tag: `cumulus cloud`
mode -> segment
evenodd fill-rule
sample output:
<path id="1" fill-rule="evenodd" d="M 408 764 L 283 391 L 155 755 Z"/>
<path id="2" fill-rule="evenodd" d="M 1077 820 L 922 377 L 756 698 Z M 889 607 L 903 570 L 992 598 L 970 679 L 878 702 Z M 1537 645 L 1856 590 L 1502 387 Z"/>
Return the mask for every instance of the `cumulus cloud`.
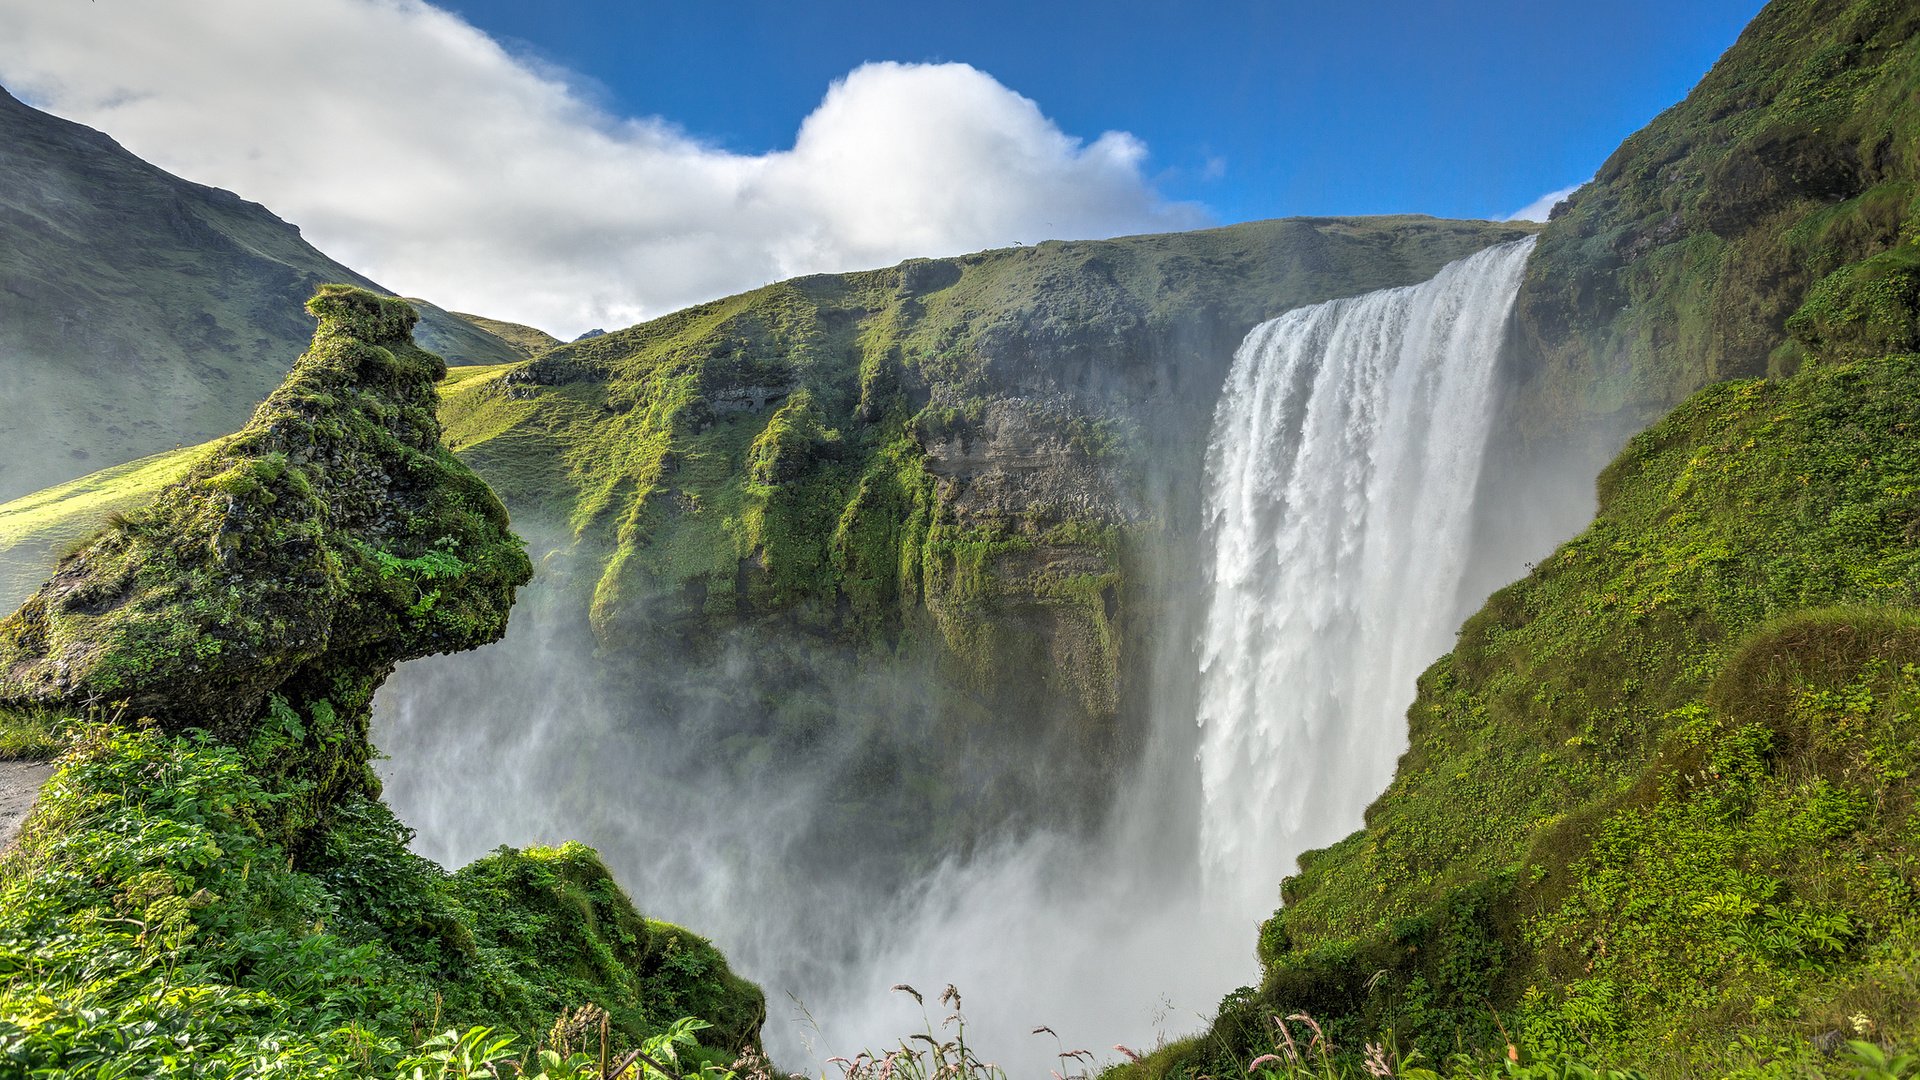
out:
<path id="1" fill-rule="evenodd" d="M 1208 220 L 1201 207 L 1162 199 L 1145 174 L 1146 147 L 1124 131 L 1085 141 L 1059 130 L 1034 103 L 967 64 L 866 64 L 833 83 L 787 149 L 753 156 L 705 145 L 663 119 L 609 116 L 570 86 L 565 74 L 515 56 L 467 22 L 419 0 L 102 0 L 90 4 L 0 0 L 0 81 L 29 102 L 108 132 L 141 157 L 188 178 L 238 191 L 299 225 L 316 246 L 392 288 L 455 308 L 529 322 L 568 336 L 589 326 L 614 326 L 795 274 L 849 269 L 1049 238 L 1083 238 L 1192 227 Z"/>
<path id="2" fill-rule="evenodd" d="M 1583 185 L 1577 184 L 1547 193 L 1510 215 L 1505 220 L 1520 220 L 1538 222 L 1546 221 L 1553 207 L 1568 198 Z"/>

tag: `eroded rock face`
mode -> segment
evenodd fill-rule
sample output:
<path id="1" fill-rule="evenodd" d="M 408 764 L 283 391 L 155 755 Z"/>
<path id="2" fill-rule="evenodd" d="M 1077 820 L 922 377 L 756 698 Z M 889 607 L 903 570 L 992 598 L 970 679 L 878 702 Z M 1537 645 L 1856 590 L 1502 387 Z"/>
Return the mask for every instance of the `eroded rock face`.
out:
<path id="1" fill-rule="evenodd" d="M 264 767 L 305 779 L 309 815 L 346 791 L 374 791 L 365 726 L 372 693 L 400 660 L 479 646 L 503 634 L 515 588 L 530 578 L 530 565 L 497 497 L 442 445 L 435 388 L 446 364 L 412 342 L 413 308 L 351 286 L 324 286 L 306 306 L 320 322 L 308 351 L 242 430 L 216 447 L 144 509 L 125 515 L 61 562 L 53 578 L 0 626 L 0 704 L 94 709 L 155 720 L 171 730 L 198 728 L 253 750 Z"/>

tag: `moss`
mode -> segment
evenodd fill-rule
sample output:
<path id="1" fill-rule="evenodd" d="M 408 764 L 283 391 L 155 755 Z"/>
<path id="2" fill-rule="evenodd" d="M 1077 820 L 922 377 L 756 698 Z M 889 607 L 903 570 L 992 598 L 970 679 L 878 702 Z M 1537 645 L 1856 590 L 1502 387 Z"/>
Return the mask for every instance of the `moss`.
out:
<path id="1" fill-rule="evenodd" d="M 617 1030 L 634 1039 L 655 1033 L 682 1016 L 695 1016 L 712 1025 L 701 1040 L 731 1059 L 746 1047 L 756 1046 L 767 1009 L 759 989 L 732 974 L 723 957 L 706 940 L 679 927 L 642 917 L 593 851 L 575 842 L 556 848 L 503 849 L 456 872 L 450 880 L 452 894 L 472 914 L 477 939 L 491 943 L 513 977 L 518 996 L 506 1003 L 516 1016 L 539 1020 L 589 1001 L 607 1009 Z"/>
<path id="2" fill-rule="evenodd" d="M 1852 359 L 1920 350 L 1920 247 L 1904 246 L 1842 268 L 1822 279 L 1810 292 L 1806 302 L 1786 323 L 1787 330 L 1805 351 L 1821 358 Z"/>
<path id="3" fill-rule="evenodd" d="M 107 1059 L 125 1073 L 392 1075 L 408 1049 L 445 1025 L 493 1026 L 535 1047 L 560 1014 L 589 1003 L 611 1015 L 616 1049 L 656 1035 L 689 1014 L 711 1022 L 701 1059 L 723 1062 L 756 1043 L 765 1000 L 700 938 L 645 921 L 594 853 L 580 845 L 500 851 L 452 875 L 407 851 L 412 836 L 378 800 L 367 728 L 373 694 L 398 661 L 496 640 L 530 565 L 498 499 L 440 444 L 434 386 L 446 367 L 411 341 L 415 313 L 406 304 L 345 286 L 326 286 L 308 306 L 320 322 L 311 347 L 243 430 L 197 453 L 177 478 L 62 561 L 53 579 L 0 627 L 0 755 L 37 755 L 70 744 L 18 847 L 0 859 L 0 1040 L 10 1061 L 49 1075 L 85 1072 Z"/>
<path id="4" fill-rule="evenodd" d="M 415 314 L 408 305 L 347 286 L 327 286 L 307 306 L 320 322 L 310 348 L 241 432 L 206 449 L 147 505 L 125 513 L 60 563 L 52 579 L 0 626 L 0 704 L 41 709 L 109 704 L 176 729 L 204 728 L 305 784 L 306 795 L 286 805 L 289 831 L 313 825 L 330 800 L 378 789 L 368 770 L 365 731 L 371 694 L 395 662 L 494 641 L 503 631 L 514 588 L 527 580 L 531 569 L 496 497 L 440 444 L 433 383 L 445 373 L 443 361 L 411 344 Z"/>
<path id="5" fill-rule="evenodd" d="M 1920 118 L 1920 13 L 1899 0 L 1773 0 L 1686 98 L 1627 140 L 1543 231 L 1516 306 L 1524 362 L 1515 410 L 1528 438 L 1542 445 L 1562 445 L 1571 436 L 1592 438 L 1595 464 L 1612 451 L 1622 423 L 1637 428 L 1710 381 L 1792 372 L 1805 344 L 1820 352 L 1828 338 L 1848 359 L 1900 350 L 1902 317 L 1868 294 L 1893 266 L 1877 257 L 1916 239 L 1920 158 L 1911 135 Z"/>

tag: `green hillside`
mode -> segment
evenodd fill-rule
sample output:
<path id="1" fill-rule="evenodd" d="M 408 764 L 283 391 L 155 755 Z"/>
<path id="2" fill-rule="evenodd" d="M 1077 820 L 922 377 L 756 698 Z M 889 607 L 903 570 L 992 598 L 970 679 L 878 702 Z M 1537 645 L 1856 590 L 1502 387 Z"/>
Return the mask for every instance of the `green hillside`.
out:
<path id="1" fill-rule="evenodd" d="M 452 312 L 454 316 L 467 322 L 510 345 L 524 356 L 531 356 L 561 344 L 558 339 L 545 332 L 529 326 L 466 313 Z"/>
<path id="2" fill-rule="evenodd" d="M 96 470 L 231 432 L 284 376 L 286 359 L 303 349 L 309 330 L 298 315 L 300 303 L 323 282 L 372 283 L 307 245 L 295 227 L 231 193 L 183 181 L 132 156 L 100 132 L 33 110 L 0 89 L 0 315 L 0 399 L 10 404 L 0 417 L 0 500 L 10 499 Z M 459 363 L 520 360 L 523 352 L 466 321 L 424 304 L 421 341 Z"/>
<path id="3" fill-rule="evenodd" d="M 1608 437 L 1644 426 L 1689 393 L 1713 381 L 1793 372 L 1807 353 L 1788 325 L 1817 285 L 1842 305 L 1864 303 L 1887 267 L 1873 260 L 1920 237 L 1920 10 L 1904 0 L 1779 0 L 1768 5 L 1691 93 L 1625 142 L 1568 202 L 1543 233 L 1517 305 L 1525 362 L 1521 413 L 1535 442 L 1552 442 L 1602 416 Z M 1864 355 L 1915 346 L 1911 318 L 1897 326 L 1876 326 Z M 1597 449 L 1596 468 L 1618 444 L 1611 441 Z"/>

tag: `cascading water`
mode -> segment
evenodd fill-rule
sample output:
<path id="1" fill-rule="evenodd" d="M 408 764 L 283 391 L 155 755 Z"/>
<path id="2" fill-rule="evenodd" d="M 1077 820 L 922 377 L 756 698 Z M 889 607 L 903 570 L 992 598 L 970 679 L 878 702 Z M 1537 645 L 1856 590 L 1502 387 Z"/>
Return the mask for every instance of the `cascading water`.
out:
<path id="1" fill-rule="evenodd" d="M 1203 796 L 1201 854 L 1211 884 L 1269 890 L 1302 851 L 1332 842 L 1360 825 L 1363 808 L 1385 788 L 1404 743 L 1405 715 L 1419 671 L 1447 648 L 1460 617 L 1458 590 L 1467 565 L 1473 499 L 1493 415 L 1495 361 L 1533 239 L 1528 237 L 1454 262 L 1427 283 L 1296 309 L 1253 329 L 1240 347 L 1216 412 L 1209 461 L 1213 591 L 1202 643 L 1199 760 Z"/>
<path id="2" fill-rule="evenodd" d="M 1100 836 L 1039 832 L 949 858 L 912 889 L 877 888 L 810 838 L 805 823 L 835 811 L 832 775 L 757 782 L 751 798 L 707 753 L 702 715 L 636 699 L 600 679 L 584 628 L 568 623 L 562 584 L 534 588 L 496 649 L 406 666 L 383 693 L 381 743 L 394 754 L 383 770 L 394 807 L 422 828 L 422 847 L 453 863 L 500 843 L 579 838 L 597 845 L 646 910 L 709 931 L 742 973 L 764 983 L 774 1008 L 764 1035 L 779 1061 L 797 1063 L 887 1046 L 925 1021 L 893 983 L 966 990 L 969 1042 L 1024 1077 L 1058 1066 L 1053 1042 L 1028 1034 L 1042 1023 L 1079 1046 L 1148 1045 L 1157 1034 L 1185 1034 L 1231 987 L 1251 981 L 1249 939 L 1293 857 L 1358 825 L 1362 806 L 1385 786 L 1405 734 L 1403 715 L 1421 666 L 1446 647 L 1468 554 L 1471 505 L 1492 413 L 1492 370 L 1531 240 L 1455 262 L 1430 283 L 1297 310 L 1255 329 L 1241 347 L 1216 412 L 1209 465 L 1214 588 L 1203 644 L 1198 731 L 1184 637 L 1174 648 L 1153 736 L 1133 774 L 1116 778 L 1113 810 Z M 685 673 L 689 686 L 735 678 L 726 664 Z M 789 992 L 808 1007 L 804 1018 L 782 1004 Z M 1194 874 L 1196 829 L 1208 874 Z"/>

